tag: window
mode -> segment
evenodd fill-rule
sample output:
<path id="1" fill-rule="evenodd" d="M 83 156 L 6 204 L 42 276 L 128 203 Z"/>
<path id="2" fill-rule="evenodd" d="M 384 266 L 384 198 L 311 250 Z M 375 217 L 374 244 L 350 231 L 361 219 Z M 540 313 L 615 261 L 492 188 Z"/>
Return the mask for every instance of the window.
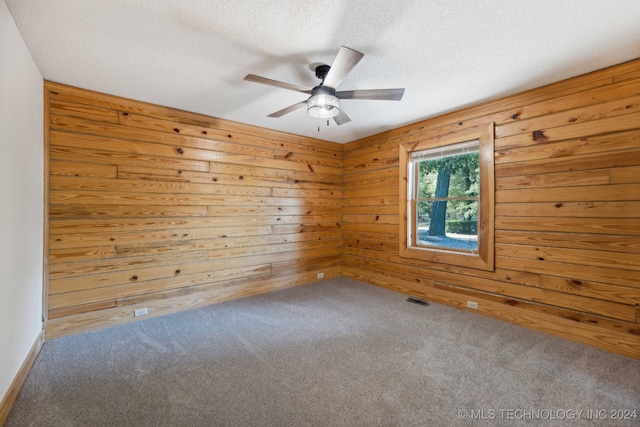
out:
<path id="1" fill-rule="evenodd" d="M 494 176 L 493 123 L 487 125 L 459 131 L 449 137 L 425 140 L 418 143 L 404 144 L 400 147 L 401 170 L 400 183 L 400 211 L 402 215 L 400 256 L 489 270 L 493 270 L 494 258 L 493 250 L 494 208 Z"/>
<path id="2" fill-rule="evenodd" d="M 479 139 L 448 146 L 411 152 L 409 168 L 409 196 L 415 203 L 410 208 L 415 211 L 413 228 L 418 231 L 412 234 L 412 246 L 440 248 L 470 252 L 477 252 L 478 208 L 480 198 L 479 161 Z"/>

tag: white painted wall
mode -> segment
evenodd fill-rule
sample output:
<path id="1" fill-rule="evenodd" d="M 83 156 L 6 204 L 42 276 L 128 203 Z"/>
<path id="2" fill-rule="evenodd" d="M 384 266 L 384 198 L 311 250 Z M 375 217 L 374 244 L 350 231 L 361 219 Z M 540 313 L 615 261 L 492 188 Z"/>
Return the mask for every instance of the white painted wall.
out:
<path id="1" fill-rule="evenodd" d="M 43 164 L 43 79 L 18 31 L 12 16 L 4 0 L 0 0 L 0 400 L 5 395 L 42 328 L 43 220 L 44 169 Z"/>

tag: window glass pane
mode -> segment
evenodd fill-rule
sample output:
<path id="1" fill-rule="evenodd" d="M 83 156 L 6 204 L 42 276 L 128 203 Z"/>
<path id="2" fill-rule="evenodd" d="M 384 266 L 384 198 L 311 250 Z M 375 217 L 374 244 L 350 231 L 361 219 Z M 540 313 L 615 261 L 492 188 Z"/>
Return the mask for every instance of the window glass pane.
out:
<path id="1" fill-rule="evenodd" d="M 435 197 L 435 191 L 437 183 L 437 178 L 438 174 L 437 171 L 431 171 L 430 165 L 426 164 L 429 162 L 419 162 L 419 191 L 418 198 L 431 198 Z"/>
<path id="2" fill-rule="evenodd" d="M 479 194 L 479 154 L 477 151 L 471 153 L 432 160 L 426 160 L 419 162 L 419 177 L 418 198 L 437 198 L 448 197 L 452 198 L 465 197 L 477 197 Z"/>
<path id="3" fill-rule="evenodd" d="M 417 210 L 416 216 L 417 220 L 417 245 L 422 246 L 430 246 L 462 250 L 478 251 L 478 200 L 450 200 L 448 201 L 419 201 L 416 206 Z"/>
<path id="4" fill-rule="evenodd" d="M 479 157 L 479 141 L 475 140 L 448 146 L 435 148 L 412 153 L 411 161 L 417 166 L 413 169 L 418 175 L 416 179 L 418 184 L 416 206 L 417 230 L 416 234 L 418 246 L 477 252 L 478 246 L 478 209 L 480 196 Z"/>

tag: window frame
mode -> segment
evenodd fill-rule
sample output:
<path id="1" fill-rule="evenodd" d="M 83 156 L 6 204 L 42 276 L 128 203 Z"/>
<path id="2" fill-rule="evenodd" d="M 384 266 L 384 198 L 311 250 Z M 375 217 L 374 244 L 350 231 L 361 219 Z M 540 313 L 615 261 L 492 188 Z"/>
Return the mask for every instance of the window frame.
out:
<path id="1" fill-rule="evenodd" d="M 487 124 L 471 127 L 457 131 L 451 134 L 419 141 L 402 143 L 399 148 L 399 193 L 400 223 L 400 244 L 399 253 L 401 257 L 486 270 L 493 271 L 495 262 L 494 246 L 495 200 L 494 145 L 494 122 Z M 415 211 L 411 208 L 415 202 L 409 192 L 409 171 L 412 152 L 457 144 L 478 139 L 479 141 L 480 193 L 478 224 L 478 252 L 460 251 L 450 248 L 431 247 L 414 245 L 415 225 Z"/>

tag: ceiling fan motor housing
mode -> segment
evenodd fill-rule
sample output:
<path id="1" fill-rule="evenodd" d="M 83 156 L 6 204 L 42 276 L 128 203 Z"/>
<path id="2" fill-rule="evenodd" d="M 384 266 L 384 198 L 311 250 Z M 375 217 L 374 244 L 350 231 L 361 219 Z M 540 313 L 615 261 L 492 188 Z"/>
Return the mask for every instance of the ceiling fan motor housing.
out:
<path id="1" fill-rule="evenodd" d="M 335 89 L 319 85 L 313 88 L 310 96 L 307 101 L 307 111 L 310 116 L 320 118 L 328 118 L 335 117 L 340 111 L 339 101 Z"/>

